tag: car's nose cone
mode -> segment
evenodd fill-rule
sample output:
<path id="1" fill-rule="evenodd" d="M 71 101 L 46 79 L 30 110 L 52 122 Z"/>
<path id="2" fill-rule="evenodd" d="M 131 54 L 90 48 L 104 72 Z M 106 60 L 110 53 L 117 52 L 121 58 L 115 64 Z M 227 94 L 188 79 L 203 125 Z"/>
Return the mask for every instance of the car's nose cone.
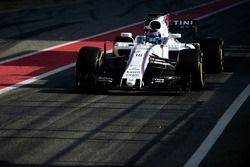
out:
<path id="1" fill-rule="evenodd" d="M 128 79 L 127 79 L 126 83 L 129 87 L 133 87 L 135 85 L 136 81 L 136 79 L 134 78 L 130 78 Z"/>

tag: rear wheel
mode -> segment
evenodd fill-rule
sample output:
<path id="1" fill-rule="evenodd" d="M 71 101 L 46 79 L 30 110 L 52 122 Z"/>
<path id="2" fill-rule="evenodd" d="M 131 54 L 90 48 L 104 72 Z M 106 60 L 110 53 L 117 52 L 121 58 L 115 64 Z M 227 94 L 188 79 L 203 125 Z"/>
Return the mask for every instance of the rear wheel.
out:
<path id="1" fill-rule="evenodd" d="M 201 49 L 204 54 L 205 69 L 206 73 L 218 73 L 224 71 L 224 41 L 220 39 L 212 38 L 206 37 L 208 38 L 205 38 L 199 39 Z"/>
<path id="2" fill-rule="evenodd" d="M 205 85 L 205 76 L 203 63 L 203 59 L 202 52 L 198 49 L 193 49 L 189 50 L 182 50 L 179 55 L 178 70 L 181 75 L 187 77 L 185 78 L 189 78 L 191 90 L 201 90 Z"/>
<path id="3" fill-rule="evenodd" d="M 96 77 L 99 70 L 99 61 L 101 57 L 102 53 L 100 48 L 92 47 L 84 47 L 80 49 L 76 63 L 76 77 L 75 81 L 77 89 L 78 88 L 94 88 Z"/>

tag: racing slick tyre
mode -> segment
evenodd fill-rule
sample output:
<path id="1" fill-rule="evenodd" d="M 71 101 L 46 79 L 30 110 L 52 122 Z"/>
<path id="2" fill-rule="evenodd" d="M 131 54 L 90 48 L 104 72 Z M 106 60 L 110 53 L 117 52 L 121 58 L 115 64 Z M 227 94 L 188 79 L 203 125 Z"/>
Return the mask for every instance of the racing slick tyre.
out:
<path id="1" fill-rule="evenodd" d="M 189 77 L 190 79 L 190 86 L 192 90 L 202 90 L 205 85 L 205 76 L 203 63 L 203 59 L 202 52 L 199 50 L 201 49 L 191 49 L 187 50 L 182 50 L 179 55 L 178 69 L 179 73 L 183 76 Z"/>
<path id="2" fill-rule="evenodd" d="M 224 71 L 224 42 L 222 39 L 214 38 L 206 37 L 208 38 L 203 38 L 199 39 L 200 46 L 202 51 L 204 55 L 204 64 L 205 72 L 208 73 L 218 73 Z"/>
<path id="3" fill-rule="evenodd" d="M 77 89 L 78 88 L 94 88 L 96 76 L 98 71 L 99 71 L 99 61 L 102 54 L 102 52 L 100 48 L 92 47 L 82 47 L 79 52 L 78 55 L 76 63 L 76 80 L 75 80 Z"/>

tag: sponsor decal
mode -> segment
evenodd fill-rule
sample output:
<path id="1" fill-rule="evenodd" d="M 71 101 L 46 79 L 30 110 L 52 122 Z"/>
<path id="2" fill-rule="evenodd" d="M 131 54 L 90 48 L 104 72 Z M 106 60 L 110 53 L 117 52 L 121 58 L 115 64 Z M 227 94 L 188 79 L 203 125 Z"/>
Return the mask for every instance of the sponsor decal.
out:
<path id="1" fill-rule="evenodd" d="M 125 76 L 128 78 L 139 78 L 140 75 L 138 74 L 126 74 Z"/>
<path id="2" fill-rule="evenodd" d="M 142 57 L 142 53 L 138 53 L 137 52 L 136 57 Z"/>
<path id="3" fill-rule="evenodd" d="M 178 25 L 181 26 L 192 26 L 194 21 L 192 20 L 173 20 L 172 23 L 173 25 L 178 26 Z"/>
<path id="4" fill-rule="evenodd" d="M 171 20 L 170 25 L 170 29 L 178 29 L 176 30 L 181 29 L 188 29 L 192 28 L 192 27 L 197 25 L 197 22 L 194 20 Z"/>

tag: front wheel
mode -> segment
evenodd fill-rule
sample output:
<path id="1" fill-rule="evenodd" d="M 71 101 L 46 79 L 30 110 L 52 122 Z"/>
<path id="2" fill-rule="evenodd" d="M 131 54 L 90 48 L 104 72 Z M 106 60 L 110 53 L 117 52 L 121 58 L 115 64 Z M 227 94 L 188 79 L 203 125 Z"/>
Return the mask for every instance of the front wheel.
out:
<path id="1" fill-rule="evenodd" d="M 76 75 L 75 84 L 77 88 L 94 88 L 95 84 L 95 80 L 98 72 L 99 70 L 99 61 L 102 55 L 102 52 L 100 48 L 92 47 L 82 47 L 79 52 L 76 63 Z"/>
<path id="2" fill-rule="evenodd" d="M 204 88 L 205 84 L 205 75 L 203 63 L 203 57 L 202 52 L 198 49 L 190 49 L 188 50 L 182 50 L 179 55 L 179 60 L 177 68 L 181 76 L 186 76 L 184 77 L 190 78 L 190 85 L 192 90 L 200 90 Z"/>
<path id="3" fill-rule="evenodd" d="M 195 66 L 194 69 L 195 69 L 192 73 L 192 81 L 191 85 L 193 90 L 199 90 L 203 89 L 203 88 L 205 85 L 205 75 L 203 63 L 203 58 L 202 53 L 201 53 L 194 56 L 197 60 L 196 64 L 193 65 Z"/>

